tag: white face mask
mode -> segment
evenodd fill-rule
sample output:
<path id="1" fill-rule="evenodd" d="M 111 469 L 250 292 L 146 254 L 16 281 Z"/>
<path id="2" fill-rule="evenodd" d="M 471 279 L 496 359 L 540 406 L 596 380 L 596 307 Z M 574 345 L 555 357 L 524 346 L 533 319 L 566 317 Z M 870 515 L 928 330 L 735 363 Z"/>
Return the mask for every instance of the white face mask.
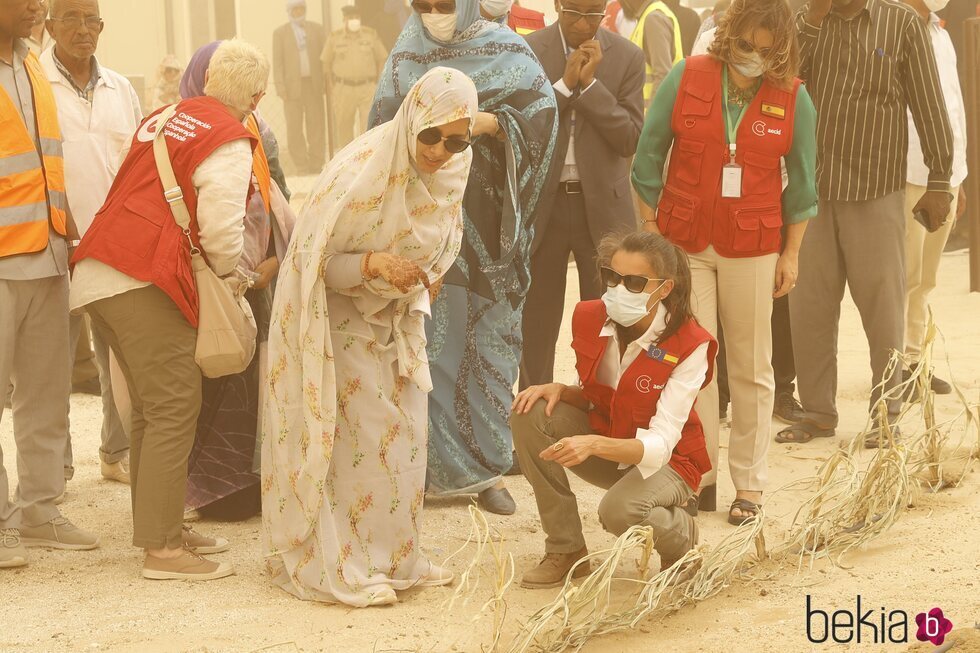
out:
<path id="1" fill-rule="evenodd" d="M 765 73 L 766 67 L 764 60 L 757 52 L 754 52 L 747 56 L 745 60 L 732 64 L 734 69 L 744 76 L 753 79 L 760 77 Z"/>
<path id="2" fill-rule="evenodd" d="M 481 0 L 480 4 L 487 14 L 494 18 L 496 20 L 503 18 L 510 12 L 513 4 L 513 0 Z"/>
<path id="3" fill-rule="evenodd" d="M 648 306 L 651 297 L 661 289 L 666 281 L 652 292 L 630 293 L 622 283 L 614 288 L 608 288 L 602 298 L 609 318 L 619 325 L 625 327 L 633 326 L 649 314 L 651 310 Z"/>
<path id="4" fill-rule="evenodd" d="M 434 13 L 420 14 L 421 19 L 426 30 L 432 38 L 438 41 L 446 43 L 450 42 L 455 34 L 457 21 L 456 12 L 449 14 L 440 14 Z"/>
<path id="5" fill-rule="evenodd" d="M 351 32 L 358 32 L 361 28 L 361 19 L 351 19 L 347 21 L 347 29 Z"/>
<path id="6" fill-rule="evenodd" d="M 931 13 L 935 13 L 940 11 L 945 8 L 948 4 L 949 0 L 924 0 L 924 3 Z"/>

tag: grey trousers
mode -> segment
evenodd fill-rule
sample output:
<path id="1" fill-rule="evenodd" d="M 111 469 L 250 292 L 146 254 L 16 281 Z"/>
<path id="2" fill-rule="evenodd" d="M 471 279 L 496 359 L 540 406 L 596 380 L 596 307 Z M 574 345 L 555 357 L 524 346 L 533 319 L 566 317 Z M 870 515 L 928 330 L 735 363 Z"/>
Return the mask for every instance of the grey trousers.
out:
<path id="1" fill-rule="evenodd" d="M 800 399 L 807 419 L 825 427 L 837 427 L 838 413 L 836 404 L 838 336 L 841 303 L 846 285 L 859 311 L 869 345 L 872 372 L 871 387 L 876 387 L 883 378 L 893 350 L 903 351 L 905 315 L 905 235 L 904 193 L 899 191 L 878 199 L 858 202 L 820 201 L 818 218 L 810 221 L 800 252 L 798 285 L 790 295 L 791 324 Z M 889 400 L 889 413 L 894 416 L 901 410 L 901 398 Z M 890 391 L 900 380 L 900 371 L 887 380 L 885 390 Z M 873 409 L 882 392 L 871 391 L 869 404 Z"/>
<path id="2" fill-rule="evenodd" d="M 666 466 L 645 480 L 636 467 L 620 470 L 617 463 L 593 457 L 570 470 L 586 482 L 607 490 L 598 508 L 598 516 L 604 529 L 617 537 L 634 525 L 647 525 L 653 527 L 656 549 L 663 559 L 672 561 L 682 556 L 696 544 L 692 536 L 695 531 L 692 517 L 681 507 L 693 494 L 692 490 L 672 467 Z M 534 492 L 543 529 L 546 534 L 546 552 L 551 553 L 576 553 L 586 546 L 575 494 L 570 489 L 565 469 L 557 463 L 540 459 L 539 453 L 562 438 L 592 432 L 586 412 L 565 403 L 559 403 L 549 418 L 545 413 L 545 401 L 539 401 L 527 415 L 512 415 L 511 422 L 516 452 L 523 472 Z"/>
<path id="3" fill-rule="evenodd" d="M 125 458 L 129 450 L 129 438 L 118 414 L 112 392 L 109 374 L 109 349 L 98 332 L 93 332 L 92 341 L 99 377 L 102 398 L 103 418 L 101 436 L 100 459 L 107 464 L 114 464 Z M 69 324 L 70 332 L 69 340 L 72 350 L 70 358 L 73 362 L 75 358 L 74 350 L 79 340 L 79 335 L 82 330 L 84 315 L 71 315 Z M 65 450 L 64 466 L 66 478 L 72 478 L 74 471 L 70 429 Z"/>
<path id="4" fill-rule="evenodd" d="M 570 195 L 559 189 L 558 194 L 541 242 L 531 259 L 531 283 L 523 313 L 523 331 L 524 345 L 519 388 L 552 382 L 553 378 L 555 351 L 561 327 L 565 300 L 569 255 L 573 253 L 578 271 L 580 297 L 582 301 L 597 299 L 602 295 L 602 289 L 596 265 L 597 243 L 594 243 L 588 225 L 584 195 L 578 194 Z"/>
<path id="5" fill-rule="evenodd" d="M 71 385 L 71 363 L 69 355 L 68 276 L 64 275 L 35 280 L 13 281 L 0 279 L 0 387 L 5 397 L 9 384 L 13 384 L 12 405 L 14 438 L 17 449 L 16 461 L 19 481 L 13 502 L 9 498 L 9 485 L 2 451 L 0 451 L 0 528 L 18 528 L 22 525 L 39 526 L 61 515 L 53 501 L 64 491 L 63 457 L 68 426 L 68 408 Z M 0 402 L 0 420 L 5 408 Z"/>
<path id="6" fill-rule="evenodd" d="M 287 143 L 289 152 L 293 162 L 299 169 L 299 173 L 305 173 L 313 169 L 320 170 L 324 165 L 327 156 L 326 147 L 326 113 L 325 96 L 321 93 L 316 93 L 311 78 L 305 78 L 302 83 L 302 98 L 293 100 L 284 100 L 284 109 L 287 126 Z"/>

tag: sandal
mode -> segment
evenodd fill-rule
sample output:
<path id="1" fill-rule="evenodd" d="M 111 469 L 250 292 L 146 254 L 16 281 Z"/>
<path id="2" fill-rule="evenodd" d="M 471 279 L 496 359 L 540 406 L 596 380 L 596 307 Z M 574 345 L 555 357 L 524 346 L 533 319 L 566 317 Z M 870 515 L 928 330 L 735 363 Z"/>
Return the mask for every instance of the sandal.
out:
<path id="1" fill-rule="evenodd" d="M 836 431 L 834 427 L 826 428 L 821 427 L 813 422 L 805 420 L 784 429 L 778 432 L 775 438 L 776 443 L 795 443 L 804 444 L 809 442 L 815 438 L 830 438 L 836 436 Z"/>
<path id="2" fill-rule="evenodd" d="M 902 433 L 898 425 L 891 427 L 892 433 L 892 439 L 885 437 L 880 428 L 867 435 L 864 440 L 864 447 L 867 449 L 885 449 L 890 448 L 892 440 L 896 444 L 901 444 Z"/>
<path id="3" fill-rule="evenodd" d="M 753 502 L 743 499 L 735 499 L 730 506 L 728 521 L 731 525 L 740 526 L 753 520 L 758 517 L 762 506 Z M 738 509 L 743 513 L 743 517 L 736 517 L 731 512 L 736 509 Z M 745 513 L 751 513 L 746 517 Z"/>

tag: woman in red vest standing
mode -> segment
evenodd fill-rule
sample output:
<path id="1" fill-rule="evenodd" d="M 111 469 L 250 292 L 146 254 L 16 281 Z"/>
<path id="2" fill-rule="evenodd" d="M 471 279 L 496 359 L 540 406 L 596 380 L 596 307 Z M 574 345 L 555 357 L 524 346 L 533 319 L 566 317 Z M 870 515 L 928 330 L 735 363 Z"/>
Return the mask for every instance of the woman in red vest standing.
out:
<path id="1" fill-rule="evenodd" d="M 622 237 L 608 237 L 599 246 L 600 275 L 607 290 L 601 300 L 579 302 L 573 316 L 573 342 L 580 385 L 568 386 L 556 383 L 528 388 L 516 397 L 511 421 L 516 451 L 524 474 L 533 487 L 546 540 L 546 555 L 538 566 L 524 574 L 521 585 L 530 589 L 559 586 L 577 561 L 588 554 L 574 495 L 563 467 L 592 484 L 609 489 L 598 507 L 599 519 L 606 530 L 618 536 L 634 525 L 651 525 L 663 569 L 673 565 L 698 542 L 697 523 L 684 507 L 711 466 L 701 422 L 693 407 L 699 391 L 711 380 L 717 345 L 711 335 L 697 323 L 690 309 L 691 277 L 686 254 L 659 235 L 639 232 Z M 588 565 L 577 566 L 574 576 L 588 574 Z"/>
<path id="2" fill-rule="evenodd" d="M 798 276 L 798 254 L 808 220 L 816 215 L 816 111 L 797 75 L 800 59 L 792 17 L 785 0 L 735 0 L 720 24 L 709 55 L 690 57 L 676 66 L 659 89 L 649 111 L 634 166 L 633 183 L 640 197 L 645 230 L 661 234 L 690 253 L 695 316 L 715 336 L 719 318 L 725 334 L 733 416 L 729 450 L 729 468 L 737 496 L 729 511 L 729 522 L 739 524 L 758 515 L 767 479 L 766 463 L 774 399 L 770 318 L 773 299 L 790 293 Z M 717 463 L 719 418 L 717 383 L 712 383 L 703 393 L 698 405 L 713 463 Z M 704 479 L 700 503 L 702 510 L 715 510 L 715 471 Z M 663 172 L 670 151 L 666 180 Z M 787 174 L 784 189 L 782 166 Z"/>

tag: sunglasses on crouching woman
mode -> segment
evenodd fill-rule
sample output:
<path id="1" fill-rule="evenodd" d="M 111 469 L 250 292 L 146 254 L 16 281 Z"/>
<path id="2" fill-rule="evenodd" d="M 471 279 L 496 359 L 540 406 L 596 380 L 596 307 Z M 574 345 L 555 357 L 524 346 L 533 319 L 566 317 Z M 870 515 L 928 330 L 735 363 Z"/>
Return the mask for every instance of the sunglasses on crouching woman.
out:
<path id="1" fill-rule="evenodd" d="M 418 140 L 425 145 L 432 146 L 444 141 L 444 146 L 448 152 L 455 154 L 462 153 L 471 146 L 471 142 L 458 136 L 443 137 L 442 133 L 438 127 L 430 127 L 418 133 Z"/>
<path id="2" fill-rule="evenodd" d="M 639 275 L 622 275 L 608 267 L 600 267 L 600 273 L 601 281 L 606 287 L 613 288 L 621 284 L 631 293 L 638 294 L 643 292 L 651 282 L 658 282 L 662 284 L 667 280 L 649 278 Z"/>

